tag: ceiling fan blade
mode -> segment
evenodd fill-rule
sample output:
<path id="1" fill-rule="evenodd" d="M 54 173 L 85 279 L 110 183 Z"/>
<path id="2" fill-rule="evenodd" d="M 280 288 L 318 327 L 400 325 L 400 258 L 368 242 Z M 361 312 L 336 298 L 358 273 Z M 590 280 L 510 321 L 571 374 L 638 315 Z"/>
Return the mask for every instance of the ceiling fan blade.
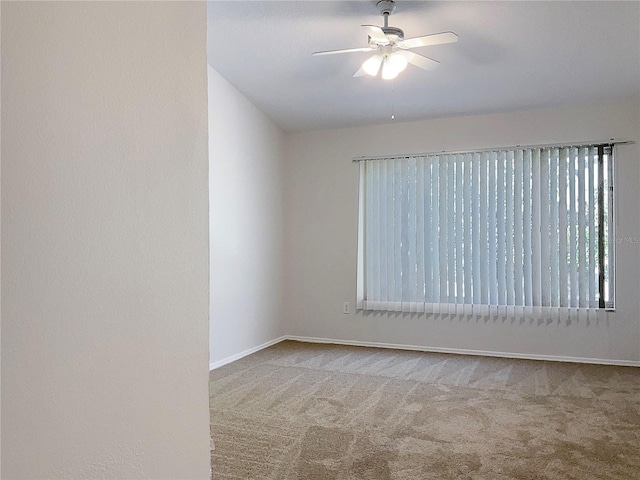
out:
<path id="1" fill-rule="evenodd" d="M 362 47 L 360 48 L 345 49 L 325 51 L 315 52 L 311 54 L 317 56 L 322 55 L 326 55 L 339 54 L 357 52 L 365 52 L 375 50 L 369 47 Z"/>
<path id="2" fill-rule="evenodd" d="M 353 77 L 359 77 L 367 75 L 367 74 L 363 67 L 360 68 L 360 69 L 353 74 Z"/>
<path id="3" fill-rule="evenodd" d="M 414 48 L 424 46 L 438 45 L 440 44 L 453 43 L 458 41 L 458 35 L 452 32 L 445 32 L 406 39 L 398 43 L 398 46 L 404 49 Z"/>
<path id="4" fill-rule="evenodd" d="M 409 63 L 425 70 L 432 70 L 436 68 L 440 65 L 440 62 L 424 56 L 408 51 L 399 51 L 398 53 L 404 56 Z"/>
<path id="5" fill-rule="evenodd" d="M 376 44 L 381 45 L 388 45 L 389 41 L 381 28 L 381 27 L 373 25 L 361 25 L 367 32 L 367 33 Z"/>

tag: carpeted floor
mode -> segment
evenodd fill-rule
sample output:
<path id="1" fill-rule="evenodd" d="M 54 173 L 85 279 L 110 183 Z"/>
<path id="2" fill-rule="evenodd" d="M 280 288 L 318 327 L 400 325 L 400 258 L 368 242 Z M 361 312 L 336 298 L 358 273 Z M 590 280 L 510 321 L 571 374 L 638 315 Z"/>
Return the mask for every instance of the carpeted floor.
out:
<path id="1" fill-rule="evenodd" d="M 216 445 L 212 457 L 213 479 L 327 480 L 442 479 L 577 479 L 640 479 L 640 369 L 635 368 L 476 357 L 329 345 L 317 345 L 286 341 L 211 372 L 210 377 L 211 432 Z"/>

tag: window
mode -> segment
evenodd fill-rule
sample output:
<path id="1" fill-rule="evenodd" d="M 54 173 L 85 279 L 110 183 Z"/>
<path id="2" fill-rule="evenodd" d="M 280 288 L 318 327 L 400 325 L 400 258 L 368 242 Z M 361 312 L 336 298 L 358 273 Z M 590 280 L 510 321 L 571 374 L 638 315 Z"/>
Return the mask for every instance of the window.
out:
<path id="1" fill-rule="evenodd" d="M 358 309 L 374 310 L 490 315 L 494 314 L 567 315 L 577 312 L 593 313 L 614 307 L 613 166 L 612 145 L 585 145 L 579 146 L 528 148 L 363 160 L 360 164 L 360 206 L 358 272 Z"/>

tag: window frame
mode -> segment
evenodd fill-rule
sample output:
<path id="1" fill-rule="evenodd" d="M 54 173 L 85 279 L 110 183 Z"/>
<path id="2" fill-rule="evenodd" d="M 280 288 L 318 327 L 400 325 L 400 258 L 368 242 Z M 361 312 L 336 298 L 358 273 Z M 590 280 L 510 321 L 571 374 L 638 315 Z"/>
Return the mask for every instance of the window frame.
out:
<path id="1" fill-rule="evenodd" d="M 616 242 L 615 229 L 617 214 L 615 199 L 615 145 L 629 142 L 585 142 L 577 144 L 555 144 L 507 147 L 489 149 L 451 152 L 435 152 L 423 154 L 389 156 L 385 157 L 354 158 L 354 162 L 383 161 L 440 155 L 471 154 L 516 150 L 576 148 L 598 147 L 597 164 L 602 164 L 605 155 L 607 155 L 608 168 L 607 172 L 608 190 L 607 194 L 609 218 L 606 223 L 609 246 L 606 256 L 609 272 L 609 284 L 612 291 L 603 306 L 601 301 L 598 307 L 551 307 L 539 305 L 516 305 L 465 303 L 452 303 L 440 302 L 421 305 L 418 301 L 416 306 L 403 307 L 402 298 L 396 298 L 392 301 L 380 302 L 386 304 L 371 308 L 369 304 L 378 300 L 370 300 L 365 297 L 365 239 L 366 177 L 362 168 L 359 177 L 358 237 L 357 254 L 357 292 L 356 305 L 359 310 L 448 313 L 452 314 L 516 314 L 518 309 L 523 310 L 521 313 L 538 316 L 547 314 L 546 309 L 560 308 L 615 311 L 616 301 L 615 276 L 615 246 Z M 604 273 L 599 262 L 598 267 L 601 279 Z M 601 169 L 598 182 L 604 182 Z M 576 202 L 584 201 L 585 197 L 580 198 L 576 197 Z M 596 244 L 601 248 L 601 238 Z M 598 189 L 599 196 L 603 194 L 602 190 Z M 603 212 L 601 203 L 598 212 Z M 598 234 L 603 230 L 598 227 Z M 512 228 L 509 235 L 514 235 Z M 580 165 L 576 160 L 576 168 Z M 577 174 L 578 170 L 573 171 Z"/>

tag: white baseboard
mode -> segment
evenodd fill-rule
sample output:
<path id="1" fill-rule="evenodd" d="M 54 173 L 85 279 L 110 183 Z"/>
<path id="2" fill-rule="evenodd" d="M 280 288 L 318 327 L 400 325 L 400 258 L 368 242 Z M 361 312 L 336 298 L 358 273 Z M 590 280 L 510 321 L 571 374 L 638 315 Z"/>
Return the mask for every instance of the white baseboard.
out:
<path id="1" fill-rule="evenodd" d="M 634 361 L 577 357 L 529 354 L 462 349 L 409 345 L 359 341 L 298 336 L 285 336 L 283 339 L 312 343 L 323 343 L 343 345 L 372 347 L 381 348 L 420 351 L 438 353 L 445 353 L 467 355 L 495 357 L 534 360 L 541 360 L 561 362 L 583 363 L 607 365 L 640 367 L 640 361 Z"/>
<path id="2" fill-rule="evenodd" d="M 397 344 L 351 340 L 334 339 L 315 337 L 285 335 L 260 345 L 210 364 L 208 369 L 213 370 L 223 366 L 278 343 L 288 340 L 311 343 L 319 343 L 380 348 L 454 354 L 505 358 L 578 363 L 624 366 L 640 367 L 640 361 L 606 359 L 564 356 L 544 355 L 463 349 Z"/>
<path id="3" fill-rule="evenodd" d="M 285 336 L 283 336 L 267 342 L 252 348 L 246 350 L 210 364 L 209 369 L 210 371 L 218 368 L 235 361 L 273 345 L 281 342 L 289 338 Z"/>

